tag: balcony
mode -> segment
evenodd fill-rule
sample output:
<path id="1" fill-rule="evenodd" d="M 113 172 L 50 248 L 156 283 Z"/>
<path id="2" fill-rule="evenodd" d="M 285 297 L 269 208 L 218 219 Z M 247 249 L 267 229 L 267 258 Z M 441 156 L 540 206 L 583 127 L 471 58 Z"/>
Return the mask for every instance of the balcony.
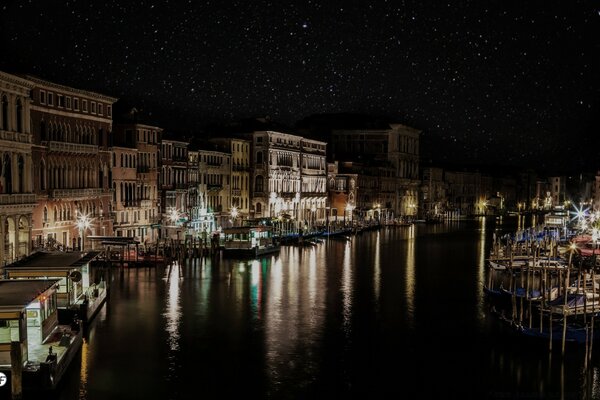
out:
<path id="1" fill-rule="evenodd" d="M 36 204 L 36 195 L 27 193 L 20 193 L 18 194 L 0 194 L 0 205 L 28 204 Z"/>
<path id="2" fill-rule="evenodd" d="M 31 140 L 32 135 L 31 134 L 2 130 L 0 128 L 0 140 L 12 141 L 22 143 L 32 143 L 32 138 Z"/>
<path id="3" fill-rule="evenodd" d="M 241 189 L 232 189 L 231 192 L 232 196 L 241 196 Z"/>
<path id="4" fill-rule="evenodd" d="M 232 171 L 237 172 L 248 172 L 250 171 L 250 167 L 248 166 L 237 165 L 233 165 L 232 167 Z"/>
<path id="5" fill-rule="evenodd" d="M 94 145 L 80 144 L 63 142 L 51 141 L 47 142 L 48 150 L 50 151 L 66 153 L 87 154 L 98 154 L 98 146 Z"/>
<path id="6" fill-rule="evenodd" d="M 87 188 L 83 189 L 55 189 L 51 190 L 51 197 L 55 198 L 75 200 L 80 199 L 88 199 L 98 197 L 103 194 L 103 189 L 99 188 Z"/>

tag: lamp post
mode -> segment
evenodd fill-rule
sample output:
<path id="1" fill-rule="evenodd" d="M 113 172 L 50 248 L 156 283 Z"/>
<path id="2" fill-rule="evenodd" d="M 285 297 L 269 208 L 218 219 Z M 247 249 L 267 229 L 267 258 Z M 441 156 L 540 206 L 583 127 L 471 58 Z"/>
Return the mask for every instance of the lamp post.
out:
<path id="1" fill-rule="evenodd" d="M 81 239 L 81 251 L 85 251 L 85 241 L 84 243 L 85 231 L 89 228 L 90 228 L 91 223 L 90 219 L 87 215 L 81 214 L 80 214 L 77 219 L 77 227 L 78 227 Z"/>
<path id="2" fill-rule="evenodd" d="M 231 208 L 231 216 L 233 221 L 233 225 L 235 228 L 236 224 L 236 220 L 238 215 L 238 208 L 235 206 Z"/>

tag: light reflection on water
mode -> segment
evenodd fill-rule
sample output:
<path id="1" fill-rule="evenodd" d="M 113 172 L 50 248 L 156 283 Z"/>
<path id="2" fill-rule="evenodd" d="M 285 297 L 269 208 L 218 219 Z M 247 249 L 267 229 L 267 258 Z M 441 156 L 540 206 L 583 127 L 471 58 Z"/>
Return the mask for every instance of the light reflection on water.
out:
<path id="1" fill-rule="evenodd" d="M 352 293 L 353 277 L 351 251 L 351 241 L 347 240 L 344 249 L 342 272 L 341 285 L 343 308 L 343 325 L 346 336 L 350 336 L 352 309 Z"/>
<path id="2" fill-rule="evenodd" d="M 486 218 L 484 215 L 480 220 L 480 232 L 478 244 L 477 249 L 478 260 L 477 269 L 477 284 L 475 288 L 478 307 L 478 309 L 481 315 L 479 319 L 480 323 L 484 317 L 484 306 L 483 289 L 485 282 L 486 251 Z"/>
<path id="3" fill-rule="evenodd" d="M 183 278 L 180 274 L 181 273 L 180 266 L 176 261 L 165 271 L 165 277 L 163 278 L 167 285 L 166 309 L 163 315 L 166 319 L 166 324 L 165 328 L 168 335 L 167 342 L 171 352 L 175 352 L 179 350 L 179 343 L 180 335 L 179 328 L 181 316 L 180 295 L 180 289 Z M 170 353 L 169 358 L 174 359 L 174 354 Z"/>
<path id="4" fill-rule="evenodd" d="M 415 310 L 415 288 L 416 284 L 415 271 L 415 226 L 413 225 L 406 230 L 406 250 L 405 267 L 406 273 L 405 277 L 406 281 L 405 297 L 406 301 L 406 321 L 409 328 L 414 328 Z"/>
<path id="5" fill-rule="evenodd" d="M 376 234 L 374 256 L 374 269 L 373 280 L 375 300 L 375 304 L 379 307 L 380 303 L 381 281 L 381 238 L 380 231 L 377 231 Z"/>

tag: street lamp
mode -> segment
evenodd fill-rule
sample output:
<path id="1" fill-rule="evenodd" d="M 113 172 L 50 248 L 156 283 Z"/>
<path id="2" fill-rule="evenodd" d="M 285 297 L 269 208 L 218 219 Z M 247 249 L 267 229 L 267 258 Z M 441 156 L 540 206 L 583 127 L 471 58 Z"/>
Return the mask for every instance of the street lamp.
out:
<path id="1" fill-rule="evenodd" d="M 77 223 L 76 224 L 79 230 L 80 235 L 81 239 L 81 251 L 85 251 L 85 244 L 84 239 L 85 235 L 85 231 L 90 228 L 91 224 L 91 220 L 90 219 L 87 215 L 81 214 L 80 214 L 77 219 Z"/>
<path id="2" fill-rule="evenodd" d="M 233 226 L 236 226 L 236 219 L 238 215 L 238 208 L 235 206 L 231 208 L 231 216 L 233 220 Z"/>

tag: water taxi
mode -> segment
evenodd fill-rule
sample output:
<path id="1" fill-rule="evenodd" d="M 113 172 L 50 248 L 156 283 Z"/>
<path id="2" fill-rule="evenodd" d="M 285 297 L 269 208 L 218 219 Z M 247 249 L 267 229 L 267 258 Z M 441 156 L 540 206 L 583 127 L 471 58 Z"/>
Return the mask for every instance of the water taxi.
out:
<path id="1" fill-rule="evenodd" d="M 235 227 L 223 229 L 223 241 L 222 248 L 224 256 L 240 257 L 258 257 L 267 254 L 279 252 L 281 246 L 274 239 L 272 233 L 272 228 L 268 226 L 245 226 L 243 227 Z"/>

